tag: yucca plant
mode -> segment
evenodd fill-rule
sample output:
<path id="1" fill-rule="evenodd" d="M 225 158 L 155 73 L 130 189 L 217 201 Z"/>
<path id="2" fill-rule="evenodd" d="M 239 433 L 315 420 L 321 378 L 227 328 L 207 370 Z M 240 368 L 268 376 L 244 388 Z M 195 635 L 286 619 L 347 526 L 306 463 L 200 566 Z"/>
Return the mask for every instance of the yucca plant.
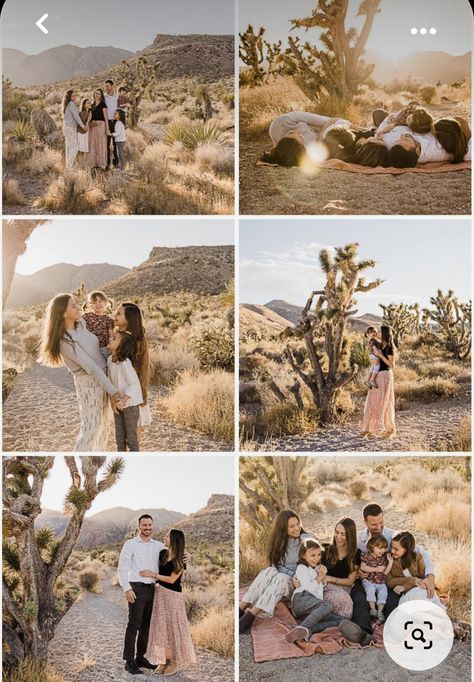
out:
<path id="1" fill-rule="evenodd" d="M 9 135 L 9 139 L 13 140 L 21 144 L 32 144 L 34 137 L 34 128 L 28 120 L 24 119 L 20 119 L 11 127 Z"/>
<path id="2" fill-rule="evenodd" d="M 186 146 L 194 150 L 198 145 L 210 142 L 219 142 L 222 136 L 222 132 L 215 124 L 206 122 L 206 123 L 200 121 L 195 123 L 189 131 L 187 142 L 185 142 Z"/>

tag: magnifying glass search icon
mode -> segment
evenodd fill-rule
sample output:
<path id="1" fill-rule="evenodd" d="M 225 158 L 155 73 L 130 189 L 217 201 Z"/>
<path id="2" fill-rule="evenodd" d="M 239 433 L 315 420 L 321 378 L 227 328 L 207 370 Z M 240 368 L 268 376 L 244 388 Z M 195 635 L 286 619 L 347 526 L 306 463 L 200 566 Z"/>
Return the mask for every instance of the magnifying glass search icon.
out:
<path id="1" fill-rule="evenodd" d="M 411 632 L 411 637 L 416 641 L 420 641 L 424 643 L 426 643 L 426 639 L 424 638 L 424 634 L 421 628 L 416 628 Z"/>

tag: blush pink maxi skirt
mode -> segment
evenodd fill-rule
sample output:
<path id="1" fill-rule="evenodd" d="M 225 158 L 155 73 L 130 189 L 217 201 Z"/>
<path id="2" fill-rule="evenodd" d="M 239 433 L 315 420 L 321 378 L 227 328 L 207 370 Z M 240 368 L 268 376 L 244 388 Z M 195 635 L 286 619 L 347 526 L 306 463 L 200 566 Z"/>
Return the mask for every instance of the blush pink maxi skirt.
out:
<path id="1" fill-rule="evenodd" d="M 174 591 L 156 584 L 155 590 L 147 650 L 145 657 L 153 664 L 159 665 L 167 662 L 174 662 L 180 669 L 196 663 L 196 658 L 185 607 L 183 593 Z"/>
<path id="2" fill-rule="evenodd" d="M 378 372 L 376 381 L 378 388 L 369 390 L 367 396 L 365 404 L 362 426 L 362 431 L 370 433 L 374 435 L 379 436 L 386 432 L 395 432 L 395 408 L 394 385 L 393 372 L 389 370 Z"/>

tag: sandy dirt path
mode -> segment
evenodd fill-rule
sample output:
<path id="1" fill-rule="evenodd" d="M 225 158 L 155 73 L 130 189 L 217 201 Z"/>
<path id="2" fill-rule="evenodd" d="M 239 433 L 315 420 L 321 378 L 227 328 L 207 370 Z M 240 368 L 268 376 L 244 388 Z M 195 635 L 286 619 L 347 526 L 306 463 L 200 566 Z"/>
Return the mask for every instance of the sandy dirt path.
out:
<path id="1" fill-rule="evenodd" d="M 84 593 L 72 607 L 60 623 L 50 646 L 50 661 L 54 669 L 64 677 L 65 682 L 129 682 L 131 677 L 124 669 L 122 658 L 123 639 L 127 620 L 127 611 L 121 588 L 111 586 L 112 572 L 102 580 L 102 594 Z M 208 651 L 197 649 L 197 663 L 189 669 L 177 673 L 172 679 L 178 682 L 201 682 L 205 680 L 221 682 L 234 682 L 234 661 L 222 658 Z M 138 679 L 166 679 L 143 669 L 144 674 Z"/>
<path id="2" fill-rule="evenodd" d="M 255 163 L 264 149 L 268 149 L 269 143 L 266 137 L 256 141 L 240 140 L 240 214 L 252 215 L 423 215 L 470 214 L 471 198 L 471 170 L 466 170 L 428 175 L 411 173 L 400 175 L 366 175 L 344 171 L 321 169 L 315 176 L 308 175 L 295 168 L 256 167 Z"/>
<path id="3" fill-rule="evenodd" d="M 79 415 L 72 375 L 64 368 L 48 368 L 35 363 L 18 377 L 12 390 L 3 406 L 3 450 L 8 451 L 34 451 L 43 452 L 72 451 L 79 428 Z M 171 420 L 160 404 L 160 393 L 155 387 L 149 391 L 153 422 L 143 435 L 141 451 L 165 452 L 222 451 L 229 450 L 229 446 L 222 442 L 213 440 L 205 435 Z M 116 451 L 112 418 L 111 417 L 107 450 Z"/>
<path id="4" fill-rule="evenodd" d="M 365 682 L 370 679 L 379 682 L 411 682 L 416 679 L 422 682 L 466 682 L 470 680 L 471 659 L 470 642 L 460 642 L 455 640 L 452 651 L 444 662 L 431 671 L 415 672 L 404 670 L 394 663 L 385 650 L 373 647 L 363 650 L 345 648 L 339 653 L 332 655 L 316 654 L 310 657 L 261 663 L 254 663 L 251 634 L 240 635 L 239 659 L 240 673 L 240 682 L 257 682 L 268 680 L 275 682 L 312 682 L 319 680 L 326 682 Z M 359 529 L 362 524 L 362 509 L 367 500 L 352 500 L 349 506 L 335 509 L 323 514 L 314 512 L 303 513 L 302 520 L 305 528 L 315 533 L 320 540 L 329 541 L 335 522 L 344 515 L 354 519 Z M 432 536 L 413 529 L 413 515 L 400 511 L 390 496 L 374 492 L 372 500 L 383 506 L 386 526 L 390 528 L 405 528 L 416 533 L 417 541 L 423 544 L 429 549 Z"/>
<path id="5" fill-rule="evenodd" d="M 366 451 L 370 452 L 427 451 L 446 450 L 444 443 L 449 442 L 463 417 L 470 415 L 470 392 L 468 387 L 463 387 L 458 398 L 424 404 L 412 404 L 405 410 L 398 412 L 396 416 L 397 436 L 390 440 L 374 438 L 360 438 L 361 414 L 358 420 L 338 427 L 273 439 L 257 446 L 257 450 L 306 452 L 317 451 Z"/>

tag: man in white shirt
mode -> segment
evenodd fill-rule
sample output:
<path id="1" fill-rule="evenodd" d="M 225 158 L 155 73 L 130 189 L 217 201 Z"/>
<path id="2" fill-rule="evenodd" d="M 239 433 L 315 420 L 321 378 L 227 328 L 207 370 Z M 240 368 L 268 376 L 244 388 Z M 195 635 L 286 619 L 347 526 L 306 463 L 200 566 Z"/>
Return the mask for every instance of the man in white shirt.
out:
<path id="1" fill-rule="evenodd" d="M 384 527 L 384 516 L 382 508 L 377 503 L 368 503 L 362 510 L 366 528 L 358 533 L 358 549 L 362 552 L 366 552 L 366 543 L 370 536 L 383 535 L 389 543 L 388 551 L 390 551 L 392 537 L 396 534 L 395 530 Z M 361 581 L 368 575 L 360 570 L 351 591 L 351 598 L 353 602 L 353 611 L 352 620 L 368 633 L 372 632 L 368 602 L 366 594 Z M 415 549 L 422 554 L 425 563 L 426 575 L 423 581 L 429 598 L 434 595 L 435 578 L 434 573 L 434 567 L 430 553 L 422 545 L 417 545 Z M 386 618 L 397 607 L 400 596 L 389 588 L 387 601 L 384 611 Z"/>
<path id="2" fill-rule="evenodd" d="M 107 79 L 104 84 L 105 93 L 104 95 L 107 108 L 108 127 L 111 134 L 115 131 L 115 121 L 114 116 L 118 106 L 117 104 L 118 96 L 115 90 L 114 83 L 111 79 Z M 118 167 L 118 158 L 115 139 L 112 135 L 108 140 L 107 145 L 108 154 L 107 161 L 107 167 L 110 167 L 110 140 L 112 140 L 113 150 L 113 163 L 114 167 Z"/>
<path id="3" fill-rule="evenodd" d="M 153 518 L 147 514 L 143 514 L 138 520 L 139 535 L 125 542 L 120 555 L 118 566 L 118 578 L 128 603 L 128 623 L 125 635 L 123 658 L 126 662 L 125 670 L 132 674 L 142 674 L 141 667 L 153 670 L 157 667 L 145 659 L 150 623 L 152 612 L 155 583 L 154 578 L 140 577 L 140 571 L 149 570 L 159 573 L 159 553 L 165 548 L 164 544 L 152 538 L 153 526 Z"/>

